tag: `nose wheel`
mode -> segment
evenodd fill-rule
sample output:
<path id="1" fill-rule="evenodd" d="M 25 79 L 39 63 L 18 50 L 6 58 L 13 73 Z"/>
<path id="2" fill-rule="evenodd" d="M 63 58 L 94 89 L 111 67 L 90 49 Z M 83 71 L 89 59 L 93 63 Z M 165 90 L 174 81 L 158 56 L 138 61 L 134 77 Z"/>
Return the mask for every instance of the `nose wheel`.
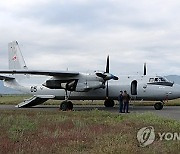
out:
<path id="1" fill-rule="evenodd" d="M 163 109 L 163 102 L 158 102 L 154 104 L 154 108 L 157 110 L 159 110 Z"/>

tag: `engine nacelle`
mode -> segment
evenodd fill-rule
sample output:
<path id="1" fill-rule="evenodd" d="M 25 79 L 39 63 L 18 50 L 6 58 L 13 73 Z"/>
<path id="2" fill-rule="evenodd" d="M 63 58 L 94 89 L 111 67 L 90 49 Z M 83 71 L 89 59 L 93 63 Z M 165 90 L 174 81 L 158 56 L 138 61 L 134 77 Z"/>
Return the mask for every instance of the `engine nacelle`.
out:
<path id="1" fill-rule="evenodd" d="M 105 81 L 113 79 L 114 80 L 118 80 L 119 78 L 118 77 L 113 75 L 114 74 L 103 72 L 96 72 L 96 74 L 99 78 L 100 77 Z"/>
<path id="2" fill-rule="evenodd" d="M 80 92 L 87 92 L 87 91 L 101 88 L 105 88 L 105 86 L 102 82 L 96 81 L 86 81 L 88 82 L 81 83 L 81 82 L 77 84 L 76 89 L 75 91 Z"/>
<path id="3" fill-rule="evenodd" d="M 43 85 L 48 88 L 53 89 L 65 89 L 69 91 L 74 91 L 76 87 L 77 83 L 77 80 L 47 80 Z"/>

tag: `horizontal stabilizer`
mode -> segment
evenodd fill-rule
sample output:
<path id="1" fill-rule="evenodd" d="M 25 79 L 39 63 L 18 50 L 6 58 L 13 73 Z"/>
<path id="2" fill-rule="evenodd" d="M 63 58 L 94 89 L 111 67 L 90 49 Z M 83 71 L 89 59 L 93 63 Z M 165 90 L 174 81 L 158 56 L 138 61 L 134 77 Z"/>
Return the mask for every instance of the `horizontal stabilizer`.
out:
<path id="1" fill-rule="evenodd" d="M 56 97 L 53 95 L 46 95 L 44 96 L 34 96 L 30 98 L 25 100 L 21 103 L 16 106 L 16 107 L 21 108 L 31 107 L 37 105 L 41 104 L 48 100 L 49 99 Z"/>
<path id="2" fill-rule="evenodd" d="M 0 75 L 0 80 L 11 80 L 15 79 L 15 78 L 8 76 L 2 75 L 4 76 Z"/>
<path id="3" fill-rule="evenodd" d="M 80 74 L 76 72 L 64 71 L 40 71 L 36 70 L 38 71 L 34 70 L 0 70 L 1 75 L 2 73 L 5 74 L 25 74 L 40 75 L 52 76 L 63 77 L 71 77 L 79 75 Z"/>

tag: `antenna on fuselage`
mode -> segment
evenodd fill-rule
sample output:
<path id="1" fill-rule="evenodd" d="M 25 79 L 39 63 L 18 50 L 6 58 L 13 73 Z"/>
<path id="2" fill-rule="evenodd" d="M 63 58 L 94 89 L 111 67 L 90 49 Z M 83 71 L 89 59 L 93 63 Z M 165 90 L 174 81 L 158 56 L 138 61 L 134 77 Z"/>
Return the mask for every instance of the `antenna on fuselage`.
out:
<path id="1" fill-rule="evenodd" d="M 144 63 L 144 74 L 142 75 L 147 75 L 147 70 L 146 63 Z"/>

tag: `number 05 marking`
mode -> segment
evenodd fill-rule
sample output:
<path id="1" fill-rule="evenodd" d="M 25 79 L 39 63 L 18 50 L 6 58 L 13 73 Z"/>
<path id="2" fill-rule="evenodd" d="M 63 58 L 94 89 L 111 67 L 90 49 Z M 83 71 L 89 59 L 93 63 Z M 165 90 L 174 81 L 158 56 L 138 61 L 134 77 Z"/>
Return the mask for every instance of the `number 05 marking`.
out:
<path id="1" fill-rule="evenodd" d="M 33 92 L 37 92 L 37 86 L 31 86 L 30 91 Z"/>

